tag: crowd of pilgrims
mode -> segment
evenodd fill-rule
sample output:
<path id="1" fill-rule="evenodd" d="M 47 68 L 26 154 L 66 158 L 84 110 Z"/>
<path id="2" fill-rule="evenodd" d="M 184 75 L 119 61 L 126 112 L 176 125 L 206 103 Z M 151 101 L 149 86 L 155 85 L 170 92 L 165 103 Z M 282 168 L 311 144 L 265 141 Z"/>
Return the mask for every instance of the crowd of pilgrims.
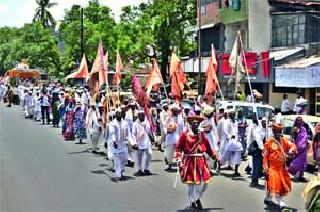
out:
<path id="1" fill-rule="evenodd" d="M 136 166 L 137 170 L 134 176 L 145 176 L 152 175 L 152 167 L 150 167 L 152 152 L 156 150 L 164 153 L 165 171 L 174 171 L 173 167 L 176 161 L 181 169 L 182 156 L 184 140 L 190 139 L 186 133 L 202 133 L 209 146 L 204 147 L 206 164 L 209 168 L 209 175 L 219 174 L 221 170 L 234 170 L 234 177 L 240 176 L 239 166 L 242 161 L 247 164 L 244 171 L 251 175 L 251 187 L 259 186 L 259 178 L 264 177 L 264 154 L 271 151 L 266 149 L 266 138 L 272 138 L 277 125 L 268 124 L 269 120 L 264 117 L 258 119 L 257 114 L 253 114 L 252 123 L 248 123 L 242 111 L 234 111 L 221 108 L 217 110 L 212 106 L 200 99 L 195 105 L 182 107 L 176 103 L 169 105 L 156 99 L 152 101 L 151 107 L 147 109 L 141 108 L 132 96 L 128 98 L 120 96 L 117 101 L 108 101 L 104 91 L 92 96 L 88 88 L 80 86 L 74 87 L 67 87 L 55 82 L 49 85 L 37 86 L 30 83 L 21 83 L 14 92 L 10 86 L 0 85 L 0 97 L 10 103 L 16 98 L 12 95 L 18 95 L 18 99 L 26 118 L 61 128 L 61 134 L 65 140 L 77 140 L 80 144 L 90 140 L 92 154 L 105 154 L 109 160 L 113 160 L 114 174 L 112 181 L 117 182 L 123 180 L 123 172 L 126 165 L 132 167 Z M 302 118 L 298 117 L 294 123 L 291 139 L 292 143 L 288 143 L 286 148 L 296 154 L 287 166 L 290 174 L 300 181 L 305 181 L 304 175 L 307 165 L 308 138 L 306 129 Z M 193 208 L 201 208 L 200 197 L 202 192 L 193 198 L 195 194 L 189 189 L 189 199 Z M 319 162 L 319 142 L 315 138 L 314 145 L 314 159 Z M 282 194 L 277 196 L 277 200 L 280 206 L 284 206 L 282 196 L 289 192 L 290 188 L 286 188 Z M 270 161 L 278 170 L 276 155 L 271 157 Z M 266 195 L 265 203 L 269 204 L 271 196 Z M 316 126 L 316 137 L 320 132 L 320 127 Z M 181 176 L 182 181 L 189 183 L 188 179 Z M 188 155 L 192 157 L 198 157 L 197 153 Z M 197 184 L 197 179 L 190 179 Z M 271 190 L 269 194 L 278 192 Z M 294 148 L 289 145 L 295 144 Z M 146 113 L 150 114 L 149 118 Z"/>

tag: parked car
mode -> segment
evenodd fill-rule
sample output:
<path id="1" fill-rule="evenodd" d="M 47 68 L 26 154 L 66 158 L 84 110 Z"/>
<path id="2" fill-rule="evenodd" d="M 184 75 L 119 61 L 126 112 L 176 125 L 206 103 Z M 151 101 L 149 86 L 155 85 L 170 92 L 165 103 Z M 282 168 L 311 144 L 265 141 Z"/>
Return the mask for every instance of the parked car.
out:
<path id="1" fill-rule="evenodd" d="M 303 120 L 306 125 L 305 125 L 308 135 L 308 144 L 309 142 L 308 152 L 313 152 L 312 149 L 312 141 L 315 134 L 315 127 L 318 122 L 320 122 L 320 117 L 313 116 L 307 115 L 300 115 L 301 116 Z M 285 115 L 287 116 L 283 116 L 284 132 L 283 130 L 284 135 L 286 138 L 290 138 L 290 136 L 295 119 L 299 116 L 299 115 Z M 308 154 L 308 159 L 307 157 L 308 163 L 308 165 L 312 167 L 310 168 L 314 168 L 317 161 L 313 160 L 312 154 Z"/>
<path id="2" fill-rule="evenodd" d="M 253 113 L 256 113 L 259 119 L 267 116 L 267 112 L 269 114 L 269 118 L 271 118 L 272 117 L 274 112 L 274 108 L 271 106 L 267 104 L 261 103 L 256 103 L 241 101 L 219 101 L 218 104 L 218 108 L 231 109 L 237 111 L 241 109 L 243 112 L 245 118 L 252 121 Z"/>

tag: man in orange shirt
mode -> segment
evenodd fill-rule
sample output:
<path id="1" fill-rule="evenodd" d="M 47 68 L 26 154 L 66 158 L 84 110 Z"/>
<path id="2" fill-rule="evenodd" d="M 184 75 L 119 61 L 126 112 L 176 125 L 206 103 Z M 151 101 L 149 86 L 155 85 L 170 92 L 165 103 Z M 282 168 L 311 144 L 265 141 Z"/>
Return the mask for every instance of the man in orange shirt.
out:
<path id="1" fill-rule="evenodd" d="M 267 205 L 272 204 L 272 197 L 275 197 L 278 205 L 280 209 L 285 208 L 285 204 L 283 200 L 286 195 L 291 191 L 291 179 L 288 170 L 286 166 L 286 161 L 289 156 L 296 153 L 296 146 L 291 142 L 283 137 L 282 138 L 282 133 L 283 125 L 275 123 L 273 123 L 272 128 L 273 133 L 273 137 L 269 138 L 264 144 L 263 157 L 263 168 L 266 175 L 266 189 L 267 193 L 264 202 Z"/>

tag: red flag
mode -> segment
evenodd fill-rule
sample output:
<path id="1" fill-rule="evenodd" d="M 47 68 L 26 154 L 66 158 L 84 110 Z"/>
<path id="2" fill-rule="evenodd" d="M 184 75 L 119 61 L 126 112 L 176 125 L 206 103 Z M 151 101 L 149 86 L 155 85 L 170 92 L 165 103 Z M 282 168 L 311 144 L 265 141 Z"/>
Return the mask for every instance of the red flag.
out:
<path id="1" fill-rule="evenodd" d="M 132 92 L 136 100 L 140 106 L 140 107 L 144 108 L 144 109 L 146 116 L 147 119 L 150 125 L 152 131 L 155 132 L 155 127 L 153 124 L 152 119 L 151 121 L 151 116 L 148 109 L 148 98 L 146 93 L 145 90 L 143 90 L 140 84 L 140 82 L 138 78 L 134 75 L 133 76 L 131 81 L 132 85 Z"/>
<path id="2" fill-rule="evenodd" d="M 270 77 L 270 58 L 269 60 L 270 56 L 269 51 L 264 51 L 266 52 L 261 52 L 261 56 L 263 69 L 263 76 L 266 78 Z"/>
<path id="3" fill-rule="evenodd" d="M 214 53 L 213 53 L 211 58 L 209 59 L 209 63 L 206 72 L 206 78 L 205 95 L 209 98 L 211 98 L 212 94 L 213 96 L 217 90 L 218 80 L 216 73 L 217 71 L 217 61 Z"/>
<path id="4" fill-rule="evenodd" d="M 83 57 L 81 61 L 80 67 L 76 72 L 72 73 L 66 77 L 66 80 L 73 78 L 80 79 L 82 78 L 88 80 L 90 75 L 89 74 L 88 67 L 85 55 L 83 55 Z"/>
<path id="5" fill-rule="evenodd" d="M 123 68 L 123 66 L 119 52 L 117 50 L 116 66 L 116 70 L 115 75 L 113 79 L 113 84 L 119 86 L 121 79 L 121 72 Z"/>
<path id="6" fill-rule="evenodd" d="M 157 61 L 154 59 L 152 59 L 152 67 L 150 72 L 146 80 L 146 91 L 148 96 L 149 96 L 151 91 L 153 87 L 162 83 L 163 83 L 162 76 L 160 71 L 158 67 Z"/>

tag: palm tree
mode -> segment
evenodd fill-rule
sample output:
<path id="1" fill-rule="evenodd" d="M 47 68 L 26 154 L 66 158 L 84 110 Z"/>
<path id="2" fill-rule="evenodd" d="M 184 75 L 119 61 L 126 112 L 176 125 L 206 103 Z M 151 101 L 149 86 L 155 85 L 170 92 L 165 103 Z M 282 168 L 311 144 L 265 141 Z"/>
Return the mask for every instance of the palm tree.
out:
<path id="1" fill-rule="evenodd" d="M 57 3 L 51 3 L 50 0 L 36 0 L 38 7 L 34 16 L 33 21 L 39 21 L 44 27 L 48 27 L 51 26 L 55 27 L 56 23 L 56 21 L 53 17 L 49 10 L 52 7 L 57 5 Z"/>

